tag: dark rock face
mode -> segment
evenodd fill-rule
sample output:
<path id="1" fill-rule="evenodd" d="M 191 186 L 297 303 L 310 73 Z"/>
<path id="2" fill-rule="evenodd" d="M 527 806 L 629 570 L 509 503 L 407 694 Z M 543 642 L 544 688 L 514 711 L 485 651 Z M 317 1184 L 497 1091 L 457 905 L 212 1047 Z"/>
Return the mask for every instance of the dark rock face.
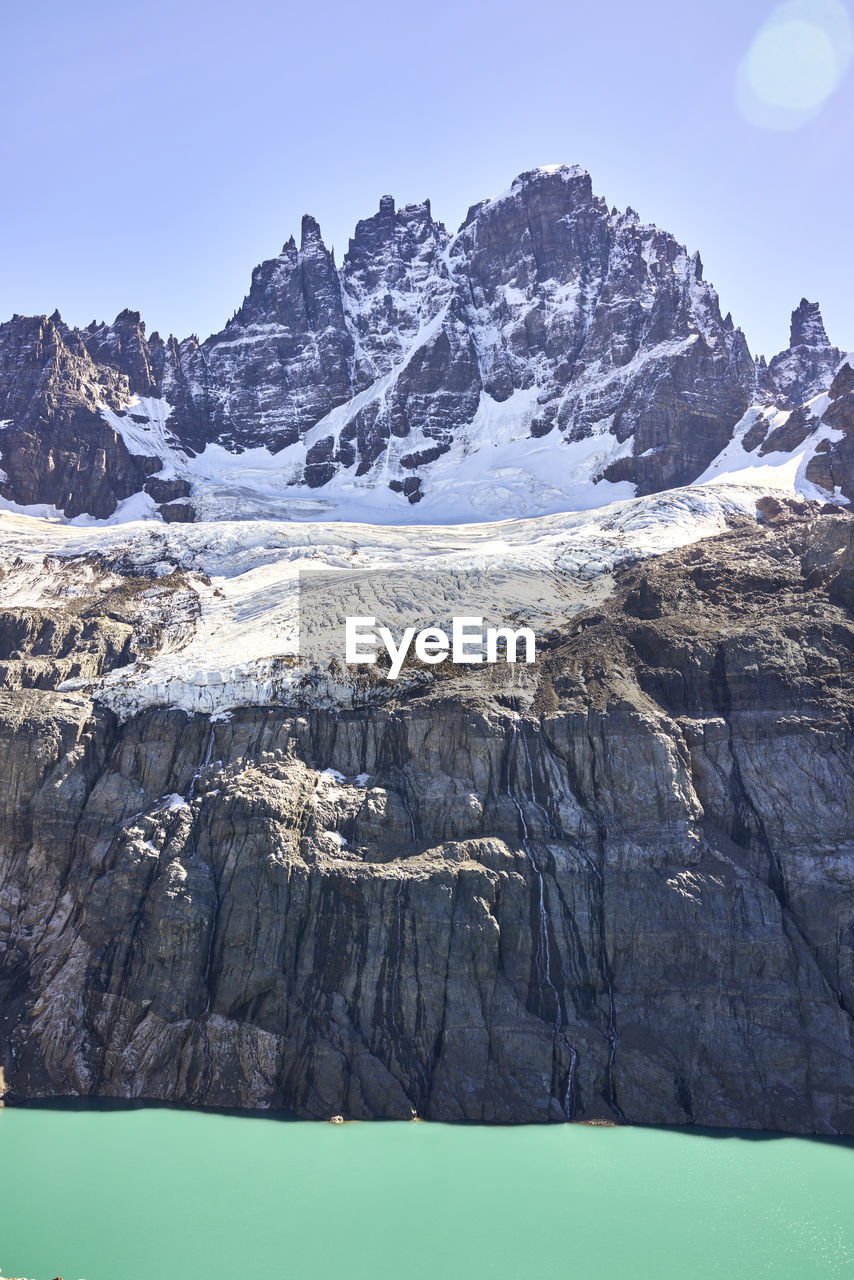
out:
<path id="1" fill-rule="evenodd" d="M 593 1117 L 854 1134 L 854 913 L 850 891 L 854 797 L 854 524 L 849 516 L 766 500 L 761 527 L 745 520 L 725 535 L 620 571 L 615 594 L 552 637 L 536 685 L 515 712 L 470 675 L 369 710 L 243 709 L 215 723 L 174 710 L 151 710 L 122 724 L 80 695 L 55 691 L 67 674 L 68 633 L 17 610 L 0 620 L 6 689 L 0 728 L 0 1009 L 4 1077 L 11 1099 L 64 1094 L 147 1097 L 208 1104 L 289 1107 L 303 1115 L 527 1121 Z M 131 660 L 123 619 L 154 582 L 137 576 L 113 596 L 108 615 L 81 619 L 93 669 Z M 177 575 L 156 582 L 181 608 L 186 588 Z"/>
<path id="2" fill-rule="evenodd" d="M 387 195 L 374 215 L 360 222 L 341 266 L 337 267 L 313 218 L 305 217 L 299 247 L 290 239 L 279 256 L 257 266 L 244 304 L 225 328 L 205 341 L 147 338 L 139 315 L 125 310 L 111 324 L 70 331 L 58 318 L 15 319 L 0 328 L 0 460 L 8 478 L 0 493 L 20 503 L 50 502 L 70 514 L 108 515 L 168 459 L 139 457 L 100 417 L 100 409 L 126 407 L 132 396 L 164 398 L 175 446 L 195 454 L 213 441 L 233 451 L 261 445 L 274 452 L 296 444 L 290 482 L 317 489 L 342 472 L 368 487 L 380 486 L 390 502 L 418 501 L 435 463 L 453 448 L 463 453 L 490 441 L 468 436 L 479 407 L 501 405 L 517 394 L 522 434 L 536 439 L 555 431 L 566 443 L 601 437 L 601 461 L 588 478 L 631 481 L 643 494 L 694 480 L 723 448 L 748 404 L 764 397 L 791 408 L 828 386 L 840 356 L 827 339 L 816 304 L 803 301 L 793 317 L 791 348 L 757 371 L 741 331 L 721 311 L 699 261 L 666 233 L 640 222 L 635 212 L 609 210 L 580 168 L 523 173 L 505 194 L 473 207 L 456 237 L 433 218 L 429 202 L 398 209 Z"/>
<path id="3" fill-rule="evenodd" d="M 140 491 L 147 475 L 161 468 L 159 459 L 132 456 L 124 442 L 102 417 L 100 407 L 117 408 L 130 397 L 132 384 L 125 369 L 93 359 L 79 331 L 68 329 L 57 316 L 13 319 L 0 327 L 0 419 L 6 424 L 0 436 L 5 479 L 0 486 L 1 496 L 22 504 L 47 503 L 64 511 L 69 518 L 87 512 L 99 518 L 111 515 L 120 500 Z"/>
<path id="4" fill-rule="evenodd" d="M 846 363 L 838 372 L 829 389 L 830 404 L 822 415 L 822 422 L 840 435 L 820 442 L 807 469 L 807 478 L 831 493 L 838 492 L 850 502 L 854 502 L 854 371 L 850 363 Z"/>

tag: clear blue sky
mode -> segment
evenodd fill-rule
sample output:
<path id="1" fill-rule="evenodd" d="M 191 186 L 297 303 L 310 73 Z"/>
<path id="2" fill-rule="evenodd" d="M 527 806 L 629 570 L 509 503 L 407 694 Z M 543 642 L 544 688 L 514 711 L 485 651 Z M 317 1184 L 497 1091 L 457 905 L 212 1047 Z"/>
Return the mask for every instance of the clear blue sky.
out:
<path id="1" fill-rule="evenodd" d="M 842 347 L 854 347 L 854 163 L 854 72 L 843 73 L 849 37 L 842 0 L 790 0 L 787 25 L 763 26 L 776 6 L 763 0 L 615 0 L 611 3 L 545 0 L 464 0 L 271 3 L 267 0 L 149 0 L 145 3 L 36 0 L 3 6 L 0 21 L 0 176 L 0 317 L 59 309 L 72 324 L 111 318 L 124 306 L 140 310 L 151 330 L 204 336 L 224 323 L 243 298 L 253 264 L 276 253 L 310 210 L 340 258 L 356 220 L 373 212 L 386 191 L 403 203 L 431 197 L 435 214 L 455 230 L 470 203 L 503 189 L 523 169 L 564 161 L 589 168 L 597 192 L 670 230 L 702 254 L 707 273 L 756 352 L 772 353 L 787 342 L 789 313 L 803 295 L 821 300 L 830 336 Z"/>

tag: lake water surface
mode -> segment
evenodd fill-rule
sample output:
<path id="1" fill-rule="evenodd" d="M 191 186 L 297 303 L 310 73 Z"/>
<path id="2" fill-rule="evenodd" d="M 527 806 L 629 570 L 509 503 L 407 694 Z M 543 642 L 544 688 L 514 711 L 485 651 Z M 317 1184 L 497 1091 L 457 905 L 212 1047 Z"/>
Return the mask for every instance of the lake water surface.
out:
<path id="1" fill-rule="evenodd" d="M 3 1275 L 49 1280 L 242 1280 L 287 1277 L 302 1280 L 544 1280 L 704 1280 L 708 1277 L 804 1280 L 854 1277 L 854 1145 L 805 1139 L 578 1126 L 495 1128 L 396 1123 L 333 1125 L 154 1108 L 102 1110 L 8 1109 L 0 1112 L 0 1267 Z"/>

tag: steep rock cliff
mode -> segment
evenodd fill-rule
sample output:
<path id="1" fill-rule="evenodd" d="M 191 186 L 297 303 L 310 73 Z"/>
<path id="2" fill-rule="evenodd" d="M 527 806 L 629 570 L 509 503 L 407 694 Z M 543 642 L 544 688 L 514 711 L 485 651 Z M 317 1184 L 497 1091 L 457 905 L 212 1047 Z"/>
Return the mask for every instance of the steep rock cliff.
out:
<path id="1" fill-rule="evenodd" d="M 518 1121 L 590 1118 L 741 1126 L 827 1133 L 854 1133 L 854 916 L 849 889 L 854 821 L 854 523 L 846 514 L 766 499 L 760 524 L 737 518 L 729 533 L 617 570 L 613 593 L 551 635 L 535 676 L 508 694 L 483 678 L 450 676 L 368 708 L 245 707 L 215 721 L 162 706 L 121 721 L 81 693 L 58 692 L 68 640 L 21 614 L 5 618 L 0 805 L 0 1004 L 4 1074 L 11 1099 L 72 1094 L 152 1098 L 215 1105 L 291 1108 L 301 1114 Z M 126 649 L 120 631 L 136 590 L 185 591 L 181 578 L 136 576 L 84 621 L 93 670 L 131 661 L 162 642 L 154 631 Z"/>

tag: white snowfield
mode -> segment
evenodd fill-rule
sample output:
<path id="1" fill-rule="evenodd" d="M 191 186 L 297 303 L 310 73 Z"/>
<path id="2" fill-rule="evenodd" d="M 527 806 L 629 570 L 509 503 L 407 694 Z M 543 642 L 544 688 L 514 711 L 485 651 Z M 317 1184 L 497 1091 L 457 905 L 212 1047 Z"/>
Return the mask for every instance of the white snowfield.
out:
<path id="1" fill-rule="evenodd" d="M 375 467 L 371 485 L 344 469 L 318 490 L 296 483 L 318 428 L 313 428 L 305 440 L 274 454 L 262 446 L 234 454 L 213 443 L 194 458 L 184 453 L 166 425 L 170 408 L 164 400 L 136 398 L 128 408 L 150 419 L 143 425 L 104 409 L 102 414 L 122 436 L 133 454 L 166 458 L 158 477 L 187 479 L 200 522 L 258 520 L 305 522 L 344 521 L 361 525 L 455 525 L 482 520 L 494 511 L 520 518 L 591 510 L 635 497 L 634 484 L 596 479 L 612 461 L 631 454 L 632 437 L 619 443 L 605 420 L 599 432 L 569 443 L 556 430 L 537 440 L 528 434 L 536 403 L 536 390 L 518 391 L 500 405 L 483 392 L 475 419 L 455 440 L 451 450 L 431 464 L 424 500 L 409 507 L 385 486 L 394 461 L 390 455 L 424 448 L 431 442 L 412 436 L 390 442 L 388 457 Z M 848 503 L 839 492 L 826 493 L 806 479 L 806 469 L 821 442 L 839 439 L 842 433 L 821 421 L 829 400 L 825 393 L 807 403 L 816 425 L 801 446 L 790 453 L 747 452 L 741 443 L 752 426 L 764 419 L 768 432 L 784 424 L 790 413 L 770 406 L 751 406 L 734 428 L 732 440 L 694 484 L 733 483 L 786 492 L 815 500 Z M 102 520 L 84 514 L 68 521 L 58 509 L 44 505 L 21 506 L 0 498 L 0 510 L 81 528 L 112 526 L 147 520 L 162 521 L 151 496 L 140 492 L 124 500 L 109 518 Z"/>
<path id="2" fill-rule="evenodd" d="M 300 483 L 309 447 L 326 435 L 340 431 L 353 412 L 354 401 L 335 410 L 300 441 L 274 454 L 261 446 L 235 455 L 219 445 L 208 445 L 200 455 L 189 459 L 169 442 L 161 402 L 143 401 L 143 412 L 151 412 L 153 433 L 167 437 L 156 451 L 170 459 L 161 475 L 180 475 L 189 481 L 193 502 L 202 519 L 269 518 L 296 520 L 333 520 L 377 524 L 461 524 L 493 518 L 495 513 L 520 518 L 591 510 L 636 496 L 634 484 L 600 479 L 609 464 L 632 453 L 633 436 L 619 442 L 611 430 L 611 417 L 603 419 L 596 432 L 569 442 L 556 430 L 541 438 L 531 438 L 531 425 L 537 409 L 537 389 L 518 390 L 501 404 L 482 391 L 475 419 L 457 433 L 450 449 L 426 469 L 423 500 L 409 507 L 387 488 L 388 478 L 397 472 L 398 456 L 431 446 L 431 441 L 418 435 L 390 439 L 386 455 L 362 478 L 345 469 L 317 490 Z M 723 481 L 770 488 L 821 501 L 848 502 L 839 492 L 826 493 L 806 479 L 806 469 L 821 442 L 839 439 L 842 434 L 821 421 L 830 399 L 824 393 L 807 404 L 816 425 L 802 445 L 791 453 L 746 452 L 741 441 L 758 419 L 766 420 L 769 431 L 784 424 L 790 413 L 771 406 L 751 406 L 733 429 L 733 439 L 695 482 L 698 486 Z M 132 504 L 146 503 L 154 515 L 154 505 L 146 495 L 139 495 L 109 522 L 146 515 Z M 112 424 L 123 431 L 127 419 L 115 418 Z"/>
<path id="3" fill-rule="evenodd" d="M 103 416 L 122 437 L 132 454 L 164 458 L 158 477 L 185 479 L 200 522 L 241 520 L 340 521 L 374 525 L 456 525 L 490 518 L 494 513 L 521 518 L 590 510 L 635 496 L 634 484 L 598 479 L 610 463 L 632 453 L 632 436 L 621 442 L 611 433 L 611 418 L 602 419 L 597 432 L 569 442 L 556 429 L 540 439 L 529 435 L 537 404 L 537 389 L 518 390 L 501 404 L 483 392 L 473 421 L 458 432 L 449 451 L 429 465 L 422 501 L 409 506 L 386 487 L 400 455 L 430 446 L 431 441 L 416 435 L 390 439 L 387 454 L 362 478 L 343 468 L 324 486 L 313 489 L 300 482 L 309 448 L 318 440 L 341 429 L 358 406 L 355 400 L 334 410 L 300 441 L 274 454 L 263 446 L 233 453 L 214 443 L 194 457 L 183 451 L 167 425 L 171 406 L 163 399 L 134 397 L 122 415 L 104 408 Z M 822 421 L 830 400 L 825 392 L 806 403 L 813 427 L 801 446 L 791 452 L 760 455 L 758 447 L 749 453 L 742 444 L 749 430 L 762 420 L 768 432 L 783 425 L 790 414 L 771 405 L 752 405 L 734 427 L 732 440 L 694 483 L 701 486 L 721 482 L 782 490 L 814 500 L 848 503 L 842 494 L 824 492 L 806 478 L 806 469 L 822 442 L 840 439 L 841 433 Z M 0 510 L 80 527 L 110 526 L 161 518 L 153 499 L 142 491 L 124 500 L 109 518 L 102 520 L 84 514 L 67 521 L 62 512 L 45 505 L 21 506 L 0 498 Z M 841 363 L 854 365 L 854 352 Z M 363 395 L 376 395 L 376 385 Z"/>
<path id="4" fill-rule="evenodd" d="M 386 452 L 366 476 L 357 477 L 353 469 L 342 469 L 324 486 L 312 489 L 301 481 L 310 447 L 328 435 L 336 436 L 366 402 L 380 396 L 393 375 L 389 374 L 355 399 L 333 410 L 301 440 L 273 454 L 265 447 L 250 448 L 237 455 L 214 443 L 192 458 L 182 451 L 166 425 L 170 410 L 167 401 L 143 398 L 134 401 L 125 417 L 103 409 L 103 415 L 134 454 L 166 458 L 160 477 L 179 477 L 189 481 L 193 503 L 202 520 L 245 518 L 366 521 L 372 524 L 446 524 L 491 518 L 495 512 L 520 517 L 588 509 L 634 495 L 634 485 L 595 480 L 613 460 L 631 453 L 632 437 L 620 443 L 610 430 L 610 419 L 603 420 L 600 432 L 569 444 L 556 430 L 541 439 L 530 438 L 531 424 L 537 410 L 537 387 L 518 391 L 500 404 L 483 391 L 474 420 L 459 431 L 450 450 L 428 467 L 424 499 L 412 506 L 388 489 L 388 479 L 399 473 L 399 456 L 430 447 L 435 442 L 418 433 L 390 438 Z M 130 497 L 105 524 L 158 516 L 155 504 L 147 494 Z M 149 416 L 149 425 L 134 423 L 129 413 Z M 89 517 L 78 517 L 77 524 L 89 523 Z M 57 515 L 45 509 L 33 514 Z"/>
<path id="5" fill-rule="evenodd" d="M 561 620 L 609 594 L 613 569 L 627 559 L 656 555 L 723 532 L 733 516 L 755 517 L 759 488 L 723 476 L 699 485 L 609 504 L 596 510 L 479 524 L 404 527 L 361 523 L 252 520 L 168 524 L 147 520 L 90 529 L 6 511 L 0 512 L 0 606 L 54 607 L 83 598 L 94 602 L 134 573 L 152 579 L 141 595 L 139 623 L 156 620 L 162 625 L 162 643 L 155 655 L 94 680 L 69 680 L 62 688 L 85 690 L 123 718 L 157 705 L 222 716 L 237 706 L 292 703 L 301 672 L 296 661 L 298 633 L 298 577 L 301 570 L 340 575 L 339 582 L 366 581 L 360 601 L 403 618 L 409 605 L 422 607 L 432 583 L 441 583 L 440 604 L 447 614 L 480 612 L 484 601 L 471 598 L 480 574 L 490 609 L 508 621 L 522 610 L 542 623 Z M 330 676 L 316 697 L 343 696 Z"/>

